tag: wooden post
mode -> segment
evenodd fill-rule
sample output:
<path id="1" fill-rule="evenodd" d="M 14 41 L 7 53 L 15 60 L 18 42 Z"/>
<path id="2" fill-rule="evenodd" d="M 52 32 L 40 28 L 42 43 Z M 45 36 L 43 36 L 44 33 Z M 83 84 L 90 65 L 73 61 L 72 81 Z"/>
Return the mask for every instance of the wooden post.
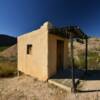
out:
<path id="1" fill-rule="evenodd" d="M 86 45 L 85 50 L 85 73 L 87 73 L 88 67 L 88 56 L 87 58 L 88 54 L 88 38 L 86 36 L 85 42 L 86 40 L 86 44 L 85 47 Z"/>
<path id="2" fill-rule="evenodd" d="M 73 48 L 74 50 L 73 45 L 73 37 L 71 33 L 70 32 L 70 36 L 71 46 L 71 69 L 72 81 L 72 92 L 76 92 L 75 81 L 75 77 L 74 70 L 75 72 L 74 67 L 74 55 Z"/>

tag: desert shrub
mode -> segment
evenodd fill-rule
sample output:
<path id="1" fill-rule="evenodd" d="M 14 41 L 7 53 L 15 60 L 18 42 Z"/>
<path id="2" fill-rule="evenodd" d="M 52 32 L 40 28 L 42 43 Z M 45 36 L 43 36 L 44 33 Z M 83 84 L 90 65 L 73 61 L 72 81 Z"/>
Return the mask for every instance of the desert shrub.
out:
<path id="1" fill-rule="evenodd" d="M 96 69 L 94 70 L 99 69 L 100 69 L 100 55 L 98 55 L 98 52 L 89 51 L 88 54 L 88 69 Z M 75 61 L 75 65 L 79 68 L 84 69 L 85 67 L 85 63 L 84 52 L 79 52 L 78 55 L 78 59 L 79 57 L 78 61 L 76 58 Z"/>
<path id="2" fill-rule="evenodd" d="M 97 58 L 98 57 L 98 53 L 97 52 L 89 51 L 88 53 L 88 57 L 92 57 Z"/>
<path id="3" fill-rule="evenodd" d="M 84 52 L 80 51 L 80 53 L 79 51 L 77 55 L 74 59 L 74 62 L 76 67 L 79 69 L 84 69 L 85 63 Z"/>
<path id="4" fill-rule="evenodd" d="M 10 46 L 0 46 L 0 52 L 8 48 Z"/>
<path id="5" fill-rule="evenodd" d="M 17 57 L 13 56 L 12 56 L 11 57 L 7 59 L 12 62 L 17 62 Z"/>
<path id="6" fill-rule="evenodd" d="M 95 49 L 97 50 L 95 51 L 100 51 L 100 47 L 99 47 Z"/>
<path id="7" fill-rule="evenodd" d="M 99 62 L 100 64 L 100 57 L 98 53 L 99 52 L 95 52 L 89 51 L 88 58 L 88 65 L 90 68 L 91 69 L 100 69 Z"/>
<path id="8" fill-rule="evenodd" d="M 100 39 L 99 38 L 95 38 L 95 41 L 100 42 Z"/>
<path id="9" fill-rule="evenodd" d="M 10 58 L 0 57 L 0 76 L 3 77 L 7 77 L 15 75 L 15 74 L 17 70 L 17 60 L 15 60 L 15 57 L 13 61 L 12 58 Z M 10 59 L 11 59 L 11 60 L 10 61 Z"/>

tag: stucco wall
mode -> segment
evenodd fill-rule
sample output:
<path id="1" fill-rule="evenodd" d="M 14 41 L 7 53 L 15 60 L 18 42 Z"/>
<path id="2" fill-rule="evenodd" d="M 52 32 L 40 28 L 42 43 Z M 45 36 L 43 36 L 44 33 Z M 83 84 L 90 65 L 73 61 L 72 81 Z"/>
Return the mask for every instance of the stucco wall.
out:
<path id="1" fill-rule="evenodd" d="M 48 62 L 48 31 L 47 27 L 44 26 L 42 27 L 41 28 L 37 30 L 24 35 L 18 37 L 18 70 L 35 77 L 41 80 L 47 80 L 48 78 L 48 68 L 47 70 Z M 30 55 L 27 54 L 27 44 L 32 44 L 32 54 Z"/>
<path id="2" fill-rule="evenodd" d="M 40 29 L 33 31 L 27 34 L 22 35 L 18 37 L 18 70 L 25 73 L 26 74 L 28 74 L 37 78 L 40 80 L 46 81 L 44 80 L 46 80 L 53 75 L 56 74 L 57 62 L 57 40 L 64 40 L 64 68 L 67 68 L 69 60 L 68 62 L 68 40 L 55 35 L 52 35 L 48 33 L 48 29 L 53 27 L 52 26 L 50 23 L 45 23 Z M 32 45 L 32 54 L 28 55 L 27 52 L 27 45 L 30 44 Z"/>
<path id="3" fill-rule="evenodd" d="M 68 61 L 69 63 L 68 59 L 69 61 L 68 57 L 68 53 L 69 55 L 68 50 L 68 40 L 57 36 L 55 35 L 49 34 L 48 43 L 48 51 L 49 49 L 48 54 L 49 52 L 48 57 L 48 67 L 49 77 L 50 77 L 56 73 L 57 63 L 57 40 L 63 40 L 64 42 L 64 68 L 67 68 L 68 66 Z"/>

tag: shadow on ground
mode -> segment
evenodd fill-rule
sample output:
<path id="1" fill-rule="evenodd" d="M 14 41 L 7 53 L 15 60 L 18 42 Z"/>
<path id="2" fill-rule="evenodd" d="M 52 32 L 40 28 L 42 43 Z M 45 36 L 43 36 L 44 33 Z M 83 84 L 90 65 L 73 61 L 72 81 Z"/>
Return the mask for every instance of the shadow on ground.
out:
<path id="1" fill-rule="evenodd" d="M 88 70 L 86 74 L 85 71 L 86 70 L 76 69 L 74 71 L 74 75 L 75 79 L 77 79 L 85 81 L 99 81 L 100 79 L 100 70 Z M 72 79 L 72 76 L 71 71 L 72 71 L 69 67 L 68 69 L 61 71 L 60 71 L 55 75 L 52 77 L 50 78 L 53 79 Z M 85 90 L 79 90 L 77 91 L 81 93 L 84 92 L 99 92 L 100 90 L 100 89 L 94 89 L 88 90 L 89 89 Z M 91 84 L 91 83 L 90 82 L 90 84 Z"/>
<path id="2" fill-rule="evenodd" d="M 88 70 L 86 75 L 85 70 L 77 69 L 75 69 L 74 72 L 74 77 L 78 79 L 85 80 L 100 80 L 100 70 Z M 72 79 L 72 76 L 71 71 L 72 71 L 69 67 L 68 69 L 61 71 L 57 72 L 54 76 L 51 77 L 51 79 Z"/>

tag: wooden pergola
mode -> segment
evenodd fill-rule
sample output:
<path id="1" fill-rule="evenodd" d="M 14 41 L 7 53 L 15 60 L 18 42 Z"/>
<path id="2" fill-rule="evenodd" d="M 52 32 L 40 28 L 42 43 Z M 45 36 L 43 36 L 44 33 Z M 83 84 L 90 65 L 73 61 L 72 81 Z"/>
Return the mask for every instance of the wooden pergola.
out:
<path id="1" fill-rule="evenodd" d="M 54 34 L 64 38 L 70 39 L 70 43 L 71 57 L 71 69 L 72 83 L 72 92 L 76 92 L 77 90 L 76 91 L 75 77 L 75 68 L 74 65 L 75 67 L 74 60 L 74 49 L 73 45 L 74 39 L 80 40 L 79 41 L 84 39 L 85 41 L 85 75 L 87 73 L 88 67 L 88 58 L 87 60 L 88 52 L 88 36 L 83 32 L 82 31 L 79 27 L 75 26 L 68 26 L 70 27 L 56 28 L 49 29 L 49 33 L 52 34 Z"/>

